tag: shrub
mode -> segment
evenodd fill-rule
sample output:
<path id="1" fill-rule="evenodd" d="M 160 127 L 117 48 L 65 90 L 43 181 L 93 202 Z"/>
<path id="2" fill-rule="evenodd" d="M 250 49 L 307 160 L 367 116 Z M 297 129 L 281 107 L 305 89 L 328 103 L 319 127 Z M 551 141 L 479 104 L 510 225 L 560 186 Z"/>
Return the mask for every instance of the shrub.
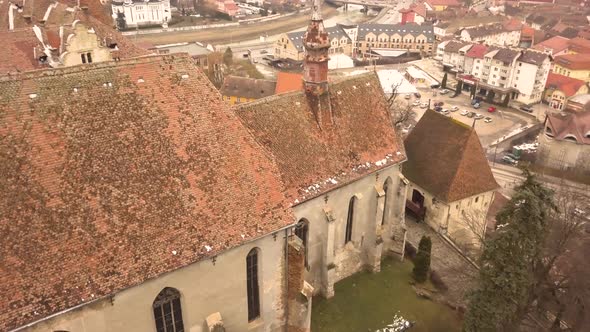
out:
<path id="1" fill-rule="evenodd" d="M 416 281 L 422 283 L 426 281 L 427 279 L 430 266 L 431 241 L 430 237 L 423 236 L 420 241 L 419 245 L 419 249 L 414 260 L 413 276 Z"/>

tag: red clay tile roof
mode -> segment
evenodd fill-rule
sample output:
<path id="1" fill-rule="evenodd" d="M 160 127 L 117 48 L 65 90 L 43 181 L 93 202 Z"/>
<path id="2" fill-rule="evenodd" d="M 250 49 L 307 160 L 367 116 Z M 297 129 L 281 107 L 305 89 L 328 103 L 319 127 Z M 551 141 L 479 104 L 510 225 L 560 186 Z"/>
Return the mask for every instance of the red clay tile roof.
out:
<path id="1" fill-rule="evenodd" d="M 275 94 L 286 93 L 284 92 L 303 91 L 303 74 L 299 73 L 279 72 L 277 75 L 277 82 L 275 92 Z"/>
<path id="2" fill-rule="evenodd" d="M 522 29 L 523 28 L 523 24 L 521 20 L 514 18 L 512 18 L 502 23 L 504 28 L 509 31 L 517 31 Z"/>
<path id="3" fill-rule="evenodd" d="M 544 51 L 548 49 L 552 50 L 552 54 L 555 54 L 567 50 L 570 40 L 567 38 L 559 36 L 555 36 L 539 43 L 533 46 L 533 48 L 539 50 Z"/>
<path id="4" fill-rule="evenodd" d="M 546 86 L 547 89 L 556 89 L 562 91 L 568 98 L 574 95 L 578 92 L 580 88 L 586 84 L 584 81 L 550 72 L 547 79 Z"/>
<path id="5" fill-rule="evenodd" d="M 486 45 L 480 44 L 474 44 L 469 50 L 466 54 L 467 57 L 483 59 L 484 55 L 488 52 L 488 48 Z"/>
<path id="6" fill-rule="evenodd" d="M 2 41 L 0 49 L 0 75 L 6 73 L 30 70 L 47 67 L 47 65 L 42 65 L 35 58 L 35 53 L 34 49 L 39 46 L 39 42 L 32 29 L 20 29 L 13 31 L 0 31 L 0 41 Z"/>
<path id="7" fill-rule="evenodd" d="M 408 161 L 403 164 L 403 174 L 411 181 L 445 202 L 449 203 L 468 197 L 496 189 L 498 185 L 494 178 L 476 132 L 470 127 L 460 122 L 430 110 L 423 116 L 405 140 L 405 145 Z"/>
<path id="8" fill-rule="evenodd" d="M 555 57 L 554 63 L 558 65 L 567 68 L 571 70 L 590 70 L 590 56 L 587 54 L 578 53 L 580 54 L 566 54 Z"/>
<path id="9" fill-rule="evenodd" d="M 548 114 L 547 119 L 547 126 L 550 127 L 555 140 L 564 140 L 569 137 L 574 137 L 578 143 L 586 144 L 590 144 L 590 110 L 584 110 L 586 111 L 572 112 L 565 112 L 553 114 Z"/>
<path id="10" fill-rule="evenodd" d="M 281 172 L 289 198 L 297 202 L 312 198 L 333 188 L 352 181 L 383 168 L 403 161 L 405 157 L 403 147 L 392 126 L 382 88 L 377 77 L 373 72 L 329 84 L 329 94 L 317 99 L 300 92 L 272 96 L 261 100 L 237 106 L 235 111 L 260 144 L 267 148 L 274 156 Z M 315 113 L 321 118 L 322 128 L 317 123 Z M 333 123 L 329 120 L 330 108 L 333 115 Z"/>
<path id="11" fill-rule="evenodd" d="M 569 46 L 571 50 L 577 53 L 586 53 L 586 54 L 590 53 L 590 40 L 585 39 L 583 38 L 578 37 L 571 39 L 569 42 Z"/>
<path id="12" fill-rule="evenodd" d="M 10 330 L 80 304 L 108 295 L 216 254 L 291 224 L 294 218 L 282 192 L 283 185 L 276 165 L 241 124 L 236 115 L 222 104 L 220 95 L 189 56 L 169 55 L 100 63 L 0 77 L 0 240 L 0 331 Z"/>

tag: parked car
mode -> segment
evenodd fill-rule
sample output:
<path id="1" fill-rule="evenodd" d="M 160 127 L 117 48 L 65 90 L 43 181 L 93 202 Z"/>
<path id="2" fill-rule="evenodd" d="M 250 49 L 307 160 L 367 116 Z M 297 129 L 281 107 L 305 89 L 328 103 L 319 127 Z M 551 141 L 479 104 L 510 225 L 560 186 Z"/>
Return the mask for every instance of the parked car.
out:
<path id="1" fill-rule="evenodd" d="M 469 118 L 473 118 L 474 117 L 476 113 L 472 112 L 468 112 L 468 114 L 466 116 Z"/>
<path id="2" fill-rule="evenodd" d="M 449 109 L 453 112 L 460 110 L 459 109 L 459 107 L 458 106 L 454 106 Z"/>
<path id="3" fill-rule="evenodd" d="M 484 117 L 484 116 L 478 113 L 475 113 L 475 118 L 476 120 L 483 119 Z"/>
<path id="4" fill-rule="evenodd" d="M 437 106 L 433 109 L 437 112 L 442 112 L 442 107 L 438 106 Z"/>
<path id="5" fill-rule="evenodd" d="M 478 103 L 474 103 L 476 104 L 473 104 L 473 108 L 478 109 L 482 106 Z"/>
<path id="6" fill-rule="evenodd" d="M 450 92 L 450 90 L 446 89 L 442 89 L 440 92 L 441 95 L 444 95 Z"/>
<path id="7" fill-rule="evenodd" d="M 435 101 L 434 106 L 443 106 L 444 104 L 445 103 L 441 101 L 440 102 L 436 102 Z"/>
<path id="8" fill-rule="evenodd" d="M 419 99 L 420 97 L 421 99 L 421 94 L 417 92 L 413 94 L 415 95 L 414 96 Z"/>
<path id="9" fill-rule="evenodd" d="M 520 156 L 518 156 L 512 153 L 508 153 L 505 155 L 515 160 L 519 160 L 520 158 Z"/>
<path id="10" fill-rule="evenodd" d="M 465 116 L 467 116 L 470 112 L 466 110 L 464 110 L 460 112 L 460 115 Z"/>
<path id="11" fill-rule="evenodd" d="M 406 96 L 405 94 L 404 99 L 410 99 L 411 97 L 409 94 L 407 95 Z"/>
<path id="12" fill-rule="evenodd" d="M 412 106 L 419 106 L 421 103 L 418 101 L 414 101 L 412 104 Z"/>
<path id="13" fill-rule="evenodd" d="M 440 84 L 436 83 L 435 84 L 431 84 L 431 86 L 430 87 L 434 89 L 436 89 L 440 87 Z"/>
<path id="14" fill-rule="evenodd" d="M 491 105 L 488 109 L 488 112 L 494 112 L 498 109 L 496 107 L 492 106 Z"/>
<path id="15" fill-rule="evenodd" d="M 513 165 L 517 165 L 518 163 L 519 162 L 513 159 L 508 156 L 503 156 L 505 157 L 502 157 L 501 161 L 507 164 Z"/>
<path id="16" fill-rule="evenodd" d="M 485 117 L 484 122 L 487 123 L 491 123 L 492 122 L 492 118 L 490 117 Z"/>
<path id="17" fill-rule="evenodd" d="M 534 112 L 533 111 L 532 107 L 528 106 L 524 106 L 520 107 L 520 110 L 530 113 Z"/>
<path id="18" fill-rule="evenodd" d="M 428 103 L 422 103 L 420 106 L 420 108 L 427 108 L 428 107 Z"/>

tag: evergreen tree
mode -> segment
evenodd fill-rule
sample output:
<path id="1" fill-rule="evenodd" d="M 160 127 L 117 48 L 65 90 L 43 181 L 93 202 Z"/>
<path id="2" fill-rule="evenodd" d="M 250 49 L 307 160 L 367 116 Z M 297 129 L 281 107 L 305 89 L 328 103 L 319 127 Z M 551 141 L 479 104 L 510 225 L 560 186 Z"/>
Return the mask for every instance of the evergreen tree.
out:
<path id="1" fill-rule="evenodd" d="M 118 30 L 123 30 L 127 28 L 126 19 L 124 13 L 122 13 L 119 11 L 118 13 L 117 11 L 116 26 Z"/>
<path id="2" fill-rule="evenodd" d="M 447 82 L 447 75 L 448 75 L 445 71 L 445 73 L 442 80 L 441 85 L 442 88 L 446 88 Z"/>
<path id="3" fill-rule="evenodd" d="M 416 281 L 422 283 L 426 281 L 430 267 L 431 246 L 432 246 L 430 237 L 424 236 L 420 239 L 419 245 L 418 252 L 414 260 L 413 276 Z"/>
<path id="4" fill-rule="evenodd" d="M 536 284 L 534 275 L 543 258 L 542 251 L 549 220 L 550 212 L 555 209 L 552 191 L 545 188 L 527 171 L 525 171 L 526 179 L 523 184 L 515 189 L 515 193 L 510 201 L 506 206 L 496 217 L 498 228 L 494 237 L 487 241 L 482 256 L 478 287 L 470 296 L 470 301 L 464 323 L 464 331 L 515 331 L 527 313 L 532 304 L 534 291 Z"/>
<path id="5" fill-rule="evenodd" d="M 226 66 L 231 66 L 233 62 L 233 53 L 230 47 L 229 48 L 228 46 L 223 55 L 223 61 Z"/>

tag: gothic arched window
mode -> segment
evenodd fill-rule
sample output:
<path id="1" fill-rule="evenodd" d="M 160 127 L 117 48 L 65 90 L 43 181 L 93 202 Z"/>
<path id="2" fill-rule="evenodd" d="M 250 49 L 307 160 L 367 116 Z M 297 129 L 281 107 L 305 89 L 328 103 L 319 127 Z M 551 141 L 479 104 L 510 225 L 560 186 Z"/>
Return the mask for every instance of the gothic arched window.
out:
<path id="1" fill-rule="evenodd" d="M 305 266 L 308 267 L 308 244 L 309 222 L 305 219 L 301 219 L 298 223 L 295 228 L 295 235 L 299 237 L 302 241 L 304 248 Z"/>
<path id="2" fill-rule="evenodd" d="M 259 293 L 258 270 L 258 249 L 254 248 L 248 253 L 247 258 L 247 291 L 248 313 L 248 321 L 254 320 L 260 316 L 260 304 Z"/>
<path id="3" fill-rule="evenodd" d="M 157 296 L 153 303 L 153 309 L 156 328 L 156 332 L 184 332 L 184 330 L 180 300 L 180 293 L 175 288 L 166 287 Z"/>
<path id="4" fill-rule="evenodd" d="M 354 207 L 356 199 L 355 195 L 350 199 L 349 203 L 347 221 L 346 225 L 345 238 L 345 244 L 351 241 L 352 237 L 353 222 L 354 216 Z"/>

